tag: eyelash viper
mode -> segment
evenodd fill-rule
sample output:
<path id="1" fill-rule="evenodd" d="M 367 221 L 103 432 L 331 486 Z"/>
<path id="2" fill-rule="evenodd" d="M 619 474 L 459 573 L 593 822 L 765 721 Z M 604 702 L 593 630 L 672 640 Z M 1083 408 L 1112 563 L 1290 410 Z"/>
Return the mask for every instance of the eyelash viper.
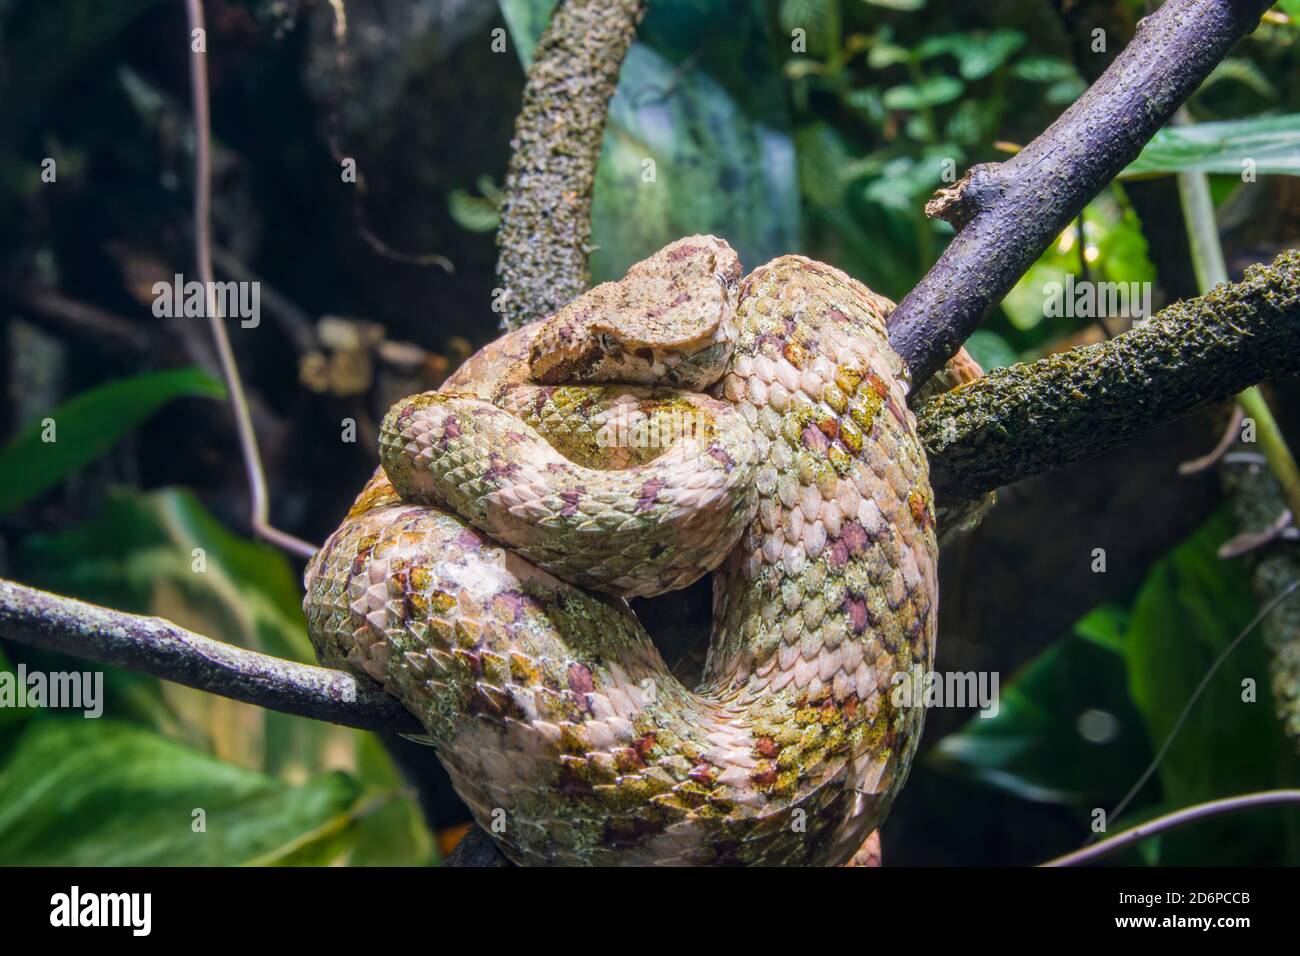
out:
<path id="1" fill-rule="evenodd" d="M 307 570 L 305 604 L 311 637 L 324 664 L 349 667 L 381 682 L 420 719 L 463 800 L 512 861 L 524 864 L 840 864 L 849 859 L 883 820 L 909 769 L 921 731 L 924 710 L 891 701 L 895 675 L 918 677 L 932 666 L 937 609 L 935 518 L 926 460 L 907 401 L 907 373 L 885 336 L 888 302 L 836 269 L 798 256 L 781 257 L 742 278 L 737 255 L 720 239 L 696 236 L 678 241 L 544 321 L 504 336 L 470 359 L 439 391 L 398 402 L 382 424 L 381 466 Z M 623 597 L 677 588 L 715 568 L 713 622 L 704 682 L 692 692 L 675 680 Z M 666 450 L 609 438 L 611 421 L 673 428 L 688 419 L 695 429 Z"/>

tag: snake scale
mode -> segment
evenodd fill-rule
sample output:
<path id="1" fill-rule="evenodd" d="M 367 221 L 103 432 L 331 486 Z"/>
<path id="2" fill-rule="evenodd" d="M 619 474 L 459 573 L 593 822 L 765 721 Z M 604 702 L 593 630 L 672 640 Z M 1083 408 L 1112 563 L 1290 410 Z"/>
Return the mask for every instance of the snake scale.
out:
<path id="1" fill-rule="evenodd" d="M 744 277 L 733 249 L 713 236 L 692 236 L 671 244 L 615 282 L 596 287 L 549 319 L 505 335 L 470 359 L 440 390 L 398 401 L 381 425 L 381 466 L 307 570 L 305 610 L 321 662 L 372 676 L 420 718 L 458 792 L 508 857 L 520 864 L 838 865 L 851 859 L 884 818 L 909 769 L 921 732 L 923 708 L 895 705 L 890 694 L 897 673 L 917 678 L 932 665 L 937 609 L 935 517 L 925 458 L 907 402 L 907 371 L 885 337 L 887 301 L 832 267 L 797 256 L 780 257 Z M 680 587 L 714 570 L 713 621 L 703 683 L 691 691 L 674 677 L 624 599 Z"/>

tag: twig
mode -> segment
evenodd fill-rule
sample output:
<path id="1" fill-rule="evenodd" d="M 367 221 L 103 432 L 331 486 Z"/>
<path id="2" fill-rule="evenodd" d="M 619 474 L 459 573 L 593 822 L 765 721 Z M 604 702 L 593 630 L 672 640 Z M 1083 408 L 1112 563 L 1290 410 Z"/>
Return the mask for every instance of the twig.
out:
<path id="1" fill-rule="evenodd" d="M 1164 742 L 1148 767 L 1107 817 L 1117 819 L 1154 773 L 1167 754 L 1179 732 L 1190 715 L 1195 705 L 1220 667 L 1254 629 L 1300 586 L 1300 579 L 1296 579 L 1260 609 L 1252 619 L 1214 661 L 1197 686 L 1173 725 Z"/>
<path id="2" fill-rule="evenodd" d="M 4 297 L 18 309 L 57 329 L 68 331 L 123 360 L 136 361 L 150 349 L 150 338 L 145 328 L 97 307 L 73 299 L 54 291 L 29 291 L 16 288 L 2 290 Z"/>
<path id="3" fill-rule="evenodd" d="M 957 234 L 936 264 L 890 316 L 890 342 L 907 361 L 917 384 L 925 381 L 951 356 L 1082 208 L 1133 159 L 1241 37 L 1253 29 L 1272 0 L 1169 0 L 1142 22 L 1135 37 L 1099 79 L 1052 126 L 1005 163 L 976 165 L 956 184 L 939 192 L 926 211 L 955 225 Z"/>
<path id="4" fill-rule="evenodd" d="M 560 0 L 538 45 L 528 75 L 514 137 L 497 240 L 500 248 L 498 275 L 502 290 L 503 325 L 511 330 L 551 314 L 586 290 L 589 280 L 587 262 L 591 225 L 591 198 L 609 104 L 617 85 L 619 71 L 643 11 L 643 0 Z"/>
<path id="5" fill-rule="evenodd" d="M 1217 285 L 1229 281 L 1207 175 L 1203 172 L 1186 172 L 1177 175 L 1180 197 L 1187 228 L 1194 269 L 1201 291 L 1205 293 Z M 1300 515 L 1300 469 L 1261 390 L 1253 384 L 1238 396 L 1238 405 L 1254 422 L 1260 448 L 1279 482 L 1291 513 Z M 1184 110 L 1178 117 L 1183 122 L 1190 122 Z"/>
<path id="6" fill-rule="evenodd" d="M 1234 405 L 1230 419 L 1218 442 L 1212 450 L 1203 456 L 1181 463 L 1178 468 L 1178 473 L 1183 476 L 1195 475 L 1218 463 L 1228 451 L 1237 441 L 1239 429 L 1244 418 L 1244 413 L 1239 405 Z"/>
<path id="7" fill-rule="evenodd" d="M 983 378 L 931 400 L 920 410 L 918 426 L 931 461 L 931 479 L 937 498 L 950 504 L 970 499 L 992 489 L 1061 466 L 1124 443 L 1197 408 L 1226 400 L 1260 380 L 1300 370 L 1300 251 L 1287 250 L 1270 266 L 1252 266 L 1241 283 L 1220 286 L 1207 295 L 1167 307 L 1147 322 L 1106 342 L 1080 347 L 1032 362 L 995 370 Z"/>
<path id="8" fill-rule="evenodd" d="M 1266 806 L 1282 804 L 1300 804 L 1300 790 L 1285 789 L 1258 792 L 1211 801 L 1178 810 L 1151 820 L 1092 845 L 1042 863 L 1042 867 L 1062 867 L 1089 863 L 1120 850 L 1149 837 L 1208 818 Z"/>
<path id="9" fill-rule="evenodd" d="M 211 201 L 209 102 L 205 54 L 190 50 L 190 66 L 195 134 L 195 175 L 194 228 L 196 265 L 206 292 L 206 312 L 219 356 L 222 373 L 229 395 L 250 491 L 250 523 L 254 533 L 292 553 L 308 558 L 315 552 L 316 546 L 271 526 L 269 518 L 269 496 L 260 454 L 246 396 L 222 316 L 218 307 L 212 266 L 210 209 Z M 187 17 L 191 34 L 205 30 L 201 0 L 186 0 Z"/>
<path id="10" fill-rule="evenodd" d="M 284 660 L 198 635 L 163 619 L 127 614 L 0 579 L 0 636 L 14 641 L 127 668 L 215 694 L 291 714 L 362 729 L 417 734 L 424 733 L 416 718 L 372 683 L 361 681 L 345 672 Z"/>

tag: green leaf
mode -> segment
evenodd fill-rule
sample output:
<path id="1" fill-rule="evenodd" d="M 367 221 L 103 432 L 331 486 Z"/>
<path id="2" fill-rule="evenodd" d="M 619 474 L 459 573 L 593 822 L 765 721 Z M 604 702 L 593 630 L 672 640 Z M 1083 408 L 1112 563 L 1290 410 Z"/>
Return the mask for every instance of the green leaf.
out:
<path id="1" fill-rule="evenodd" d="M 869 5 L 889 9 L 901 11 L 917 11 L 923 9 L 926 4 L 926 0 L 863 0 Z"/>
<path id="2" fill-rule="evenodd" d="M 978 329 L 964 342 L 964 347 L 986 372 L 992 369 L 1014 365 L 1020 360 L 1014 348 L 1004 339 L 996 333 L 985 329 Z"/>
<path id="3" fill-rule="evenodd" d="M 1217 658 L 1251 620 L 1257 608 L 1243 563 L 1218 559 L 1217 549 L 1235 531 L 1229 513 L 1221 511 L 1150 571 L 1135 601 L 1132 620 L 1125 638 L 1131 694 L 1146 722 L 1151 746 L 1157 750 L 1168 739 L 1182 711 Z M 1157 771 L 1167 804 L 1182 806 L 1239 793 L 1294 785 L 1300 767 L 1276 720 L 1268 686 L 1266 653 L 1258 629 L 1231 653 L 1197 701 Z M 1162 843 L 1161 862 L 1167 864 L 1212 861 L 1217 864 L 1276 861 L 1288 845 L 1295 853 L 1296 835 L 1274 815 L 1239 815 L 1199 825 L 1196 831 L 1171 835 Z M 1255 681 L 1257 700 L 1243 701 L 1243 681 Z"/>
<path id="4" fill-rule="evenodd" d="M 1275 99 L 1278 95 L 1276 89 L 1256 63 L 1243 57 L 1230 57 L 1220 62 L 1202 84 L 1197 93 L 1202 93 L 1212 86 L 1225 81 L 1235 82 L 1245 86 L 1264 99 Z"/>
<path id="5" fill-rule="evenodd" d="M 748 4 L 739 9 L 724 0 L 665 0 L 652 4 L 623 65 L 618 89 L 611 105 L 593 197 L 593 250 L 589 262 L 594 282 L 618 278 L 632 265 L 676 238 L 694 233 L 714 233 L 733 244 L 748 269 L 798 245 L 800 209 L 796 159 L 785 106 L 785 95 L 762 10 Z M 537 29 L 543 17 L 513 14 L 506 18 L 519 49 L 531 48 L 536 37 L 512 32 Z M 548 0 L 504 0 L 512 9 L 518 4 L 550 5 Z M 721 21 L 729 25 L 724 33 L 712 29 Z M 707 35 L 707 56 L 697 55 Z"/>
<path id="6" fill-rule="evenodd" d="M 215 520 L 187 490 L 166 489 L 146 494 L 114 488 L 93 520 L 54 534 L 28 536 L 17 550 L 15 563 L 29 584 L 133 613 L 159 615 L 197 632 L 271 655 L 304 661 L 316 658 L 306 634 L 299 577 L 281 551 L 235 534 Z M 331 737 L 345 731 L 274 712 L 222 702 L 218 706 L 209 695 L 115 668 L 106 668 L 106 693 L 110 714 L 144 717 L 150 724 L 251 768 L 273 772 L 312 772 L 324 766 Z"/>
<path id="7" fill-rule="evenodd" d="M 939 75 L 930 78 L 918 85 L 902 85 L 886 90 L 884 94 L 884 104 L 888 109 L 905 110 L 915 110 L 947 103 L 960 97 L 964 89 L 964 85 L 954 77 Z"/>
<path id="8" fill-rule="evenodd" d="M 1126 692 L 1124 658 L 1090 641 L 1072 635 L 1052 645 L 1001 691 L 1001 707 L 996 717 L 971 719 L 962 730 L 941 740 L 933 758 L 965 775 L 1030 801 L 1070 804 L 1084 810 L 1116 801 L 1138 777 L 1149 759 L 1143 724 Z"/>
<path id="9" fill-rule="evenodd" d="M 803 29 L 806 34 L 808 52 L 819 57 L 829 57 L 838 51 L 841 41 L 840 0 L 781 0 L 778 17 L 785 36 L 792 36 L 795 29 Z"/>
<path id="10" fill-rule="evenodd" d="M 1154 136 L 1137 159 L 1120 175 L 1130 177 L 1197 171 L 1241 175 L 1250 163 L 1257 174 L 1300 175 L 1300 113 L 1286 115 L 1204 123 L 1163 129 Z"/>
<path id="11" fill-rule="evenodd" d="M 961 76 L 968 81 L 974 81 L 989 75 L 1011 58 L 1026 42 L 1025 35 L 1016 30 L 1000 29 L 985 35 L 969 35 L 970 42 L 961 46 L 957 52 Z"/>
<path id="12" fill-rule="evenodd" d="M 113 488 L 97 516 L 82 525 L 53 534 L 28 536 L 17 553 L 26 580 L 37 586 L 135 613 L 161 614 L 185 626 L 247 648 L 304 661 L 314 661 L 314 651 L 306 637 L 300 580 L 285 556 L 276 548 L 236 535 L 214 518 L 188 489 L 165 489 L 148 493 Z"/>
<path id="13" fill-rule="evenodd" d="M 1052 83 L 1078 78 L 1078 73 L 1074 66 L 1065 60 L 1056 57 L 1036 56 L 1023 58 L 1012 67 L 1011 72 L 1015 78 L 1038 83 Z"/>
<path id="14" fill-rule="evenodd" d="M 182 396 L 224 398 L 224 387 L 201 369 L 185 368 L 144 374 L 95 387 L 67 401 L 24 429 L 0 454 L 0 515 L 6 514 L 106 453 L 126 434 L 168 402 Z"/>
<path id="15" fill-rule="evenodd" d="M 448 210 L 451 217 L 460 227 L 472 232 L 491 232 L 498 227 L 500 219 L 499 205 L 488 198 L 474 196 L 462 189 L 456 188 L 448 196 Z"/>
<path id="16" fill-rule="evenodd" d="M 1124 637 L 1130 624 L 1131 616 L 1127 609 L 1114 605 L 1100 605 L 1075 624 L 1074 632 L 1077 636 L 1093 642 L 1118 654 L 1124 654 Z"/>
<path id="17" fill-rule="evenodd" d="M 33 722 L 17 741 L 0 769 L 0 865 L 84 866 L 233 865 L 273 862 L 327 862 L 347 847 L 335 843 L 328 854 L 308 855 L 304 852 L 325 829 L 346 827 L 361 794 L 355 781 L 340 772 L 324 773 L 295 788 L 204 756 L 140 728 L 106 721 L 45 720 Z M 196 832 L 196 809 L 204 812 L 206 832 Z"/>
<path id="18" fill-rule="evenodd" d="M 557 0 L 499 0 L 499 6 L 505 20 L 510 37 L 514 41 L 521 64 L 526 70 L 531 64 L 536 46 L 549 21 Z"/>

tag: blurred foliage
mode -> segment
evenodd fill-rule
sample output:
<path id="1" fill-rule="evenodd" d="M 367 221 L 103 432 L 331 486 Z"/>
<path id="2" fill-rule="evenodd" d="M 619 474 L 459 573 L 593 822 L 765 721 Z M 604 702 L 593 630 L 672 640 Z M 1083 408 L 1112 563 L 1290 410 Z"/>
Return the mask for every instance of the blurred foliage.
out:
<path id="1" fill-rule="evenodd" d="M 170 400 L 184 396 L 225 397 L 223 385 L 200 369 L 178 369 L 146 374 L 106 384 L 82 393 L 48 412 L 41 421 L 33 422 L 0 452 L 0 515 L 8 513 L 106 453 L 115 443 Z"/>
<path id="2" fill-rule="evenodd" d="M 774 60 L 768 53 L 771 38 L 760 5 L 729 0 L 665 0 L 651 4 L 622 68 L 618 89 L 612 102 L 593 196 L 593 251 L 589 260 L 594 282 L 617 279 L 633 264 L 679 236 L 695 233 L 723 233 L 747 263 L 758 264 L 797 246 L 799 213 L 794 146 Z M 553 0 L 502 0 L 515 42 L 526 64 Z M 709 25 L 726 21 L 727 31 L 712 30 Z"/>
<path id="3" fill-rule="evenodd" d="M 263 791 L 272 788 L 280 801 L 294 802 L 310 794 L 283 790 L 287 783 L 322 788 L 321 798 L 347 792 L 347 801 L 320 802 L 321 816 L 285 820 L 286 828 L 305 820 L 300 831 L 292 831 L 293 846 L 263 847 L 248 858 L 312 862 L 347 857 L 358 863 L 416 864 L 430 861 L 434 848 L 416 803 L 373 735 L 268 711 L 115 668 L 105 668 L 106 715 L 131 721 L 134 729 L 122 746 L 131 757 L 141 752 L 141 772 L 169 758 L 168 776 L 177 793 L 149 793 L 148 800 L 183 800 L 209 782 L 185 777 L 222 762 L 247 770 L 230 800 L 253 794 L 248 813 L 276 805 Z M 26 583 L 127 611 L 164 617 L 197 632 L 216 635 L 240 646 L 296 660 L 311 661 L 314 656 L 306 637 L 299 582 L 282 552 L 233 534 L 212 517 L 187 490 L 167 489 L 147 494 L 121 489 L 110 493 L 99 513 L 87 523 L 57 533 L 27 536 L 16 557 Z M 219 862 L 204 855 L 210 851 L 182 820 L 176 841 L 157 850 L 160 856 L 147 862 Z M 108 774 L 88 769 L 96 759 L 116 763 L 127 759 L 116 746 L 83 749 L 81 771 L 93 780 Z M 75 660 L 39 653 L 30 659 L 49 670 L 77 669 Z M 97 739 L 113 725 L 109 720 L 84 724 L 81 733 Z M 16 712 L 38 726 L 60 720 L 43 712 Z M 96 862 L 112 862 L 110 842 L 95 846 Z M 18 745 L 0 765 L 0 775 L 26 752 Z M 117 862 L 134 862 L 132 844 L 123 842 Z M 90 801 L 111 797 L 89 790 L 83 798 Z M 40 826 L 24 814 L 13 825 Z M 322 773 L 347 771 L 335 781 Z M 0 725 L 0 753 L 8 742 Z M 165 737 L 185 744 L 162 746 Z M 238 843 L 229 852 L 245 852 Z"/>
<path id="4" fill-rule="evenodd" d="M 1023 799 L 1067 805 L 1077 812 L 1080 845 L 1089 835 L 1094 808 L 1110 811 L 1125 797 L 1172 734 L 1180 716 L 1217 659 L 1252 620 L 1257 608 L 1243 564 L 1218 558 L 1217 550 L 1236 530 L 1225 509 L 1150 569 L 1130 608 L 1100 606 L 1023 670 L 1003 692 L 1001 713 L 990 719 L 977 718 L 939 743 L 932 757 L 939 765 Z M 1232 651 L 1197 698 L 1156 772 L 1121 819 L 1107 821 L 1110 834 L 1182 806 L 1256 790 L 1293 787 L 1300 781 L 1300 761 L 1273 715 L 1265 651 L 1256 631 Z M 1225 865 L 1294 862 L 1300 855 L 1300 835 L 1292 815 L 1281 809 L 1221 818 L 1153 840 L 1142 850 L 1141 861 L 1164 865 Z"/>
<path id="5" fill-rule="evenodd" d="M 1279 174 L 1300 175 L 1300 113 L 1238 120 L 1200 123 L 1184 127 L 1169 127 L 1157 133 L 1123 175 L 1129 177 L 1186 172 L 1224 173 L 1240 177 L 1245 170 L 1254 175 Z"/>

